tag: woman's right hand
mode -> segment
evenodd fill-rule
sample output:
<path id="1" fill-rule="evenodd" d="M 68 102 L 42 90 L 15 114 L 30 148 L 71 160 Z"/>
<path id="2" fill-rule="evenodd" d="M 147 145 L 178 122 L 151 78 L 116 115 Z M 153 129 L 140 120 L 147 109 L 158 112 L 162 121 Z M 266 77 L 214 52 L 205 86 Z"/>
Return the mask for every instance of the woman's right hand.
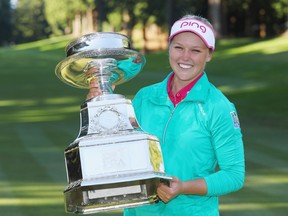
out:
<path id="1" fill-rule="evenodd" d="M 86 100 L 89 100 L 95 97 L 103 94 L 99 86 L 98 78 L 97 77 L 95 78 L 94 79 L 90 81 L 89 87 L 89 91 L 86 97 Z M 112 90 L 116 89 L 115 88 L 115 85 L 112 85 Z"/>
<path id="2" fill-rule="evenodd" d="M 97 96 L 102 95 L 102 92 L 99 87 L 98 80 L 96 77 L 95 79 L 91 80 L 89 86 L 89 91 L 87 95 L 86 100 L 89 100 Z"/>

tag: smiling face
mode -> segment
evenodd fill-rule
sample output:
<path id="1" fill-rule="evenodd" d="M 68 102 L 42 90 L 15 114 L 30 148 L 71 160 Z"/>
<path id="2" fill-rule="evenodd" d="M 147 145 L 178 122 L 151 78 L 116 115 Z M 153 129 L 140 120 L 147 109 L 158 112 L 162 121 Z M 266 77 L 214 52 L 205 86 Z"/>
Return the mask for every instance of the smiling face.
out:
<path id="1" fill-rule="evenodd" d="M 178 34 L 173 38 L 169 47 L 169 59 L 170 65 L 173 70 L 175 74 L 173 82 L 173 85 L 176 85 L 176 90 L 179 90 L 187 85 L 192 81 L 200 74 L 204 71 L 206 63 L 210 61 L 212 57 L 212 53 L 207 47 L 200 37 L 195 34 L 191 32 L 184 32 L 179 34 Z"/>

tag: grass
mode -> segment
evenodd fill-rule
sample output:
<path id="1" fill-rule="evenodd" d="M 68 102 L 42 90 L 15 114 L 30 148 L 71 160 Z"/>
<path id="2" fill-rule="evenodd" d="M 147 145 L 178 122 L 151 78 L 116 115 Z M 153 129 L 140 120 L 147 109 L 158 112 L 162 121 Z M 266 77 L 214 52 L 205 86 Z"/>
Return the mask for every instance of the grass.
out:
<path id="1" fill-rule="evenodd" d="M 9 216 L 68 215 L 64 211 L 63 190 L 66 186 L 66 178 L 63 153 L 68 144 L 75 139 L 79 129 L 79 109 L 86 96 L 86 91 L 73 88 L 63 83 L 55 76 L 54 71 L 56 64 L 64 58 L 64 46 L 70 38 L 66 37 L 61 37 L 0 49 L 0 88 L 1 92 L 0 101 L 0 128 L 1 132 L 0 167 L 0 209 L 1 215 Z M 207 66 L 207 72 L 211 82 L 218 86 L 236 105 L 241 121 L 245 144 L 247 174 L 245 186 L 241 191 L 221 197 L 220 209 L 223 216 L 251 216 L 281 216 L 287 215 L 288 209 L 288 149 L 287 145 L 288 137 L 287 133 L 288 125 L 288 78 L 287 65 L 288 47 L 287 38 L 281 37 L 265 40 L 237 39 L 218 40 L 214 59 Z M 170 70 L 166 52 L 147 54 L 147 64 L 142 72 L 131 81 L 117 87 L 115 91 L 131 99 L 140 87 L 157 82 L 163 79 Z M 119 211 L 98 215 L 122 215 Z"/>

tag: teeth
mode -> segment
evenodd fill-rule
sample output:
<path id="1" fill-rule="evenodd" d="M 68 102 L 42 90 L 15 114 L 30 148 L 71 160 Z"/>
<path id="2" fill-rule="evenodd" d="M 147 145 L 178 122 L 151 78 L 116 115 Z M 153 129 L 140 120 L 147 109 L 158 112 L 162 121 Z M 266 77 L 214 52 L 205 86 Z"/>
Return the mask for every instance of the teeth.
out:
<path id="1" fill-rule="evenodd" d="M 191 65 L 179 64 L 180 67 L 186 69 L 192 68 L 192 66 Z"/>

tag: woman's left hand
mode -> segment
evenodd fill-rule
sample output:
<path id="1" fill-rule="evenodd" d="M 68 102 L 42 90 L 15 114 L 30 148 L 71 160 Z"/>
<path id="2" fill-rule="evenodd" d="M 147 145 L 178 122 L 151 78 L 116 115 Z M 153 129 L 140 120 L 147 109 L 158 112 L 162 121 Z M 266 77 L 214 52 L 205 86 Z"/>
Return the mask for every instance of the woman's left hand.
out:
<path id="1" fill-rule="evenodd" d="M 177 177 L 173 177 L 171 183 L 170 181 L 170 185 L 168 186 L 163 183 L 160 183 L 157 189 L 157 193 L 159 198 L 164 202 L 166 203 L 177 196 L 182 193 L 183 187 L 183 182 L 178 179 Z"/>

